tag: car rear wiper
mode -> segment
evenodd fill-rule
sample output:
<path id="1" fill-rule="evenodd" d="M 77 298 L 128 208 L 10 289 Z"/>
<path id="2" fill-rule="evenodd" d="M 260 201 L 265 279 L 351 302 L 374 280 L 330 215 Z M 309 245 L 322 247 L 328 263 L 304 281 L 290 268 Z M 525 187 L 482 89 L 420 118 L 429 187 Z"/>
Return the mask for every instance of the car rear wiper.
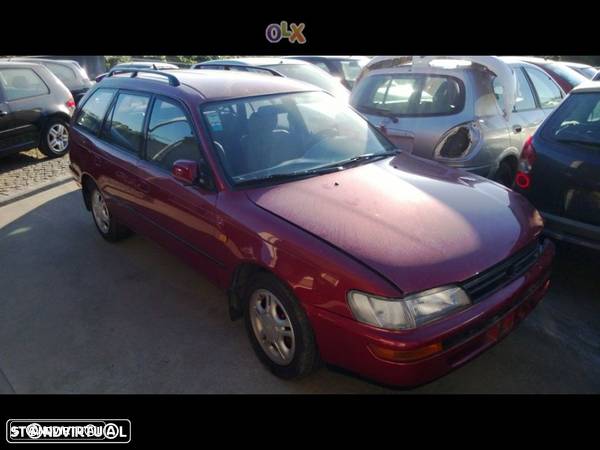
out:
<path id="1" fill-rule="evenodd" d="M 568 139 L 556 139 L 556 141 L 563 143 L 568 143 L 586 145 L 600 148 L 600 142 L 596 142 L 584 140 L 574 139 L 570 139 L 566 138 Z"/>
<path id="2" fill-rule="evenodd" d="M 357 106 L 356 109 L 362 112 L 369 114 L 374 114 L 383 116 L 391 119 L 394 123 L 398 123 L 398 118 L 395 114 L 390 111 L 368 106 Z"/>

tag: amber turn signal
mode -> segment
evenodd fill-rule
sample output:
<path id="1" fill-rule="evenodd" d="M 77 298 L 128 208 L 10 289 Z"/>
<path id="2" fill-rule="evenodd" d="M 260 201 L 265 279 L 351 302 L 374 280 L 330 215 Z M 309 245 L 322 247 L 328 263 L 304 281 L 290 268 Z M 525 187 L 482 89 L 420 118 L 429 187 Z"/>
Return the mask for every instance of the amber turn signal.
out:
<path id="1" fill-rule="evenodd" d="M 413 361 L 425 358 L 441 351 L 442 351 L 442 343 L 436 343 L 410 350 L 394 350 L 369 344 L 369 348 L 374 355 L 381 359 L 396 362 L 406 362 Z"/>

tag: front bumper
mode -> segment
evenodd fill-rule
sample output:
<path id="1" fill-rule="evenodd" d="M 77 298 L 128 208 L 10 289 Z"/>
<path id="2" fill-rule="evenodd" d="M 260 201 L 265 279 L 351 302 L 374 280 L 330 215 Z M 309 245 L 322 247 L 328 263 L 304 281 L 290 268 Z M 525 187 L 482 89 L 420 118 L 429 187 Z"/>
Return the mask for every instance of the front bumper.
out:
<path id="1" fill-rule="evenodd" d="M 460 312 L 411 331 L 389 331 L 376 328 L 319 308 L 307 307 L 307 311 L 314 328 L 321 356 L 326 362 L 337 365 L 384 384 L 409 387 L 429 382 L 464 364 L 495 344 L 509 333 L 536 305 L 548 290 L 551 264 L 555 250 L 550 240 L 546 240 L 542 254 L 529 270 L 483 300 Z M 376 347 L 394 351 L 409 352 L 442 343 L 442 350 L 433 355 L 408 362 L 393 362 L 376 357 L 372 350 Z"/>

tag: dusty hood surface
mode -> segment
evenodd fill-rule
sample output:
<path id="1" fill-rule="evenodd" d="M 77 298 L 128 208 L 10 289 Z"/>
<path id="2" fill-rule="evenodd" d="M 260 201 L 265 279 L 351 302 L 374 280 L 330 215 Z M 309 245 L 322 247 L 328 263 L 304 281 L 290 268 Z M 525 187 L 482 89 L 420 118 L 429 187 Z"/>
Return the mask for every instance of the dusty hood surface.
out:
<path id="1" fill-rule="evenodd" d="M 247 196 L 260 207 L 327 241 L 336 247 L 352 255 L 394 283 L 406 294 L 463 280 L 499 262 L 529 242 L 542 230 L 542 219 L 524 198 L 480 177 L 408 155 L 401 154 L 395 157 L 334 173 L 278 185 L 249 190 Z"/>

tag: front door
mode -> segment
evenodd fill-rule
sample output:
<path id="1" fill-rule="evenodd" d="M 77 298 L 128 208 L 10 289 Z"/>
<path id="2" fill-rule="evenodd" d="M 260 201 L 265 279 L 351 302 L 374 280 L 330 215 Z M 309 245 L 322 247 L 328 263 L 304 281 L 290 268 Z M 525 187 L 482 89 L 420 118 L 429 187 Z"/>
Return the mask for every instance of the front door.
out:
<path id="1" fill-rule="evenodd" d="M 226 239 L 220 230 L 218 213 L 216 208 L 217 192 L 212 190 L 208 183 L 200 182 L 188 185 L 176 180 L 171 174 L 173 164 L 179 160 L 196 161 L 199 167 L 206 167 L 194 129 L 184 106 L 175 100 L 160 97 L 156 97 L 151 107 L 147 128 L 147 138 L 144 157 L 139 163 L 142 180 L 149 190 L 144 193 L 141 210 L 145 217 L 163 231 L 161 240 L 194 266 L 216 280 L 222 275 L 225 264 L 224 260 Z"/>

